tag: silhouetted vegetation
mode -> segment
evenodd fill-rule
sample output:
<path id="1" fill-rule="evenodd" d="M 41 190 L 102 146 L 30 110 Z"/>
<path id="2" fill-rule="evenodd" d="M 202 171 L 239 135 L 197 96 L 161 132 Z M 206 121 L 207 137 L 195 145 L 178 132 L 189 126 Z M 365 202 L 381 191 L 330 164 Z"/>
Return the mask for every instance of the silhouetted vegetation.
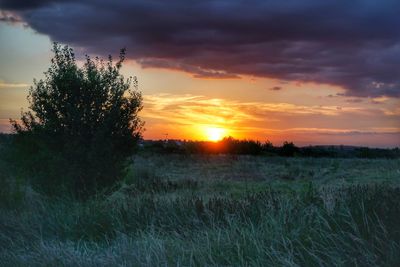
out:
<path id="1" fill-rule="evenodd" d="M 299 148 L 294 145 L 293 142 L 289 142 L 285 141 L 283 144 L 283 145 L 279 150 L 280 155 L 283 156 L 287 157 L 291 157 L 295 156 L 295 154 L 299 152 Z"/>
<path id="2" fill-rule="evenodd" d="M 155 141 L 147 140 L 141 142 L 141 151 L 145 153 L 162 153 L 167 154 L 171 153 L 176 154 L 220 154 L 243 155 L 257 155 L 272 156 L 295 157 L 309 157 L 352 158 L 400 158 L 400 148 L 389 149 L 361 147 L 343 146 L 314 146 L 298 147 L 292 142 L 285 141 L 282 146 L 275 146 L 269 141 L 262 143 L 258 141 L 250 140 L 238 140 L 231 137 L 228 137 L 218 142 L 206 141 L 167 140 L 161 140 Z"/>
<path id="3" fill-rule="evenodd" d="M 58 194 L 62 190 L 70 192 L 82 197 L 109 187 L 122 177 L 125 167 L 126 159 L 131 156 L 141 135 L 142 123 L 137 114 L 142 108 L 141 95 L 137 90 L 137 82 L 135 78 L 124 79 L 120 72 L 125 56 L 125 51 L 121 50 L 119 61 L 114 65 L 110 56 L 106 62 L 97 58 L 91 59 L 88 55 L 82 68 L 78 67 L 72 48 L 55 44 L 53 48 L 54 56 L 51 61 L 51 66 L 45 74 L 45 80 L 34 81 L 29 93 L 30 111 L 23 113 L 20 121 L 11 121 L 17 134 L 14 139 L 14 144 L 16 160 L 24 170 L 28 171 L 32 183 L 39 190 L 54 194 Z"/>

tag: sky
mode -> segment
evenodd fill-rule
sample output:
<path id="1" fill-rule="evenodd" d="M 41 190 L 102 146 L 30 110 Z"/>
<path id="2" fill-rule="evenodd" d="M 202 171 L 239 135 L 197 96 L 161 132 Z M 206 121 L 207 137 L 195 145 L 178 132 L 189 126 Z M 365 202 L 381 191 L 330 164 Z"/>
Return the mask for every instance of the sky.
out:
<path id="1" fill-rule="evenodd" d="M 277 1 L 265 0 L 223 0 L 215 1 L 172 0 L 168 1 L 156 0 L 90 0 L 86 1 L 46 0 L 30 0 L 22 1 L 0 0 L 0 132 L 10 132 L 9 118 L 19 118 L 21 110 L 29 108 L 26 97 L 34 78 L 41 79 L 50 64 L 52 41 L 72 46 L 80 61 L 86 55 L 106 57 L 110 54 L 116 56 L 121 48 L 127 48 L 127 60 L 122 70 L 125 77 L 137 76 L 144 101 L 144 108 L 140 114 L 145 122 L 144 139 L 161 139 L 166 138 L 204 140 L 211 139 L 210 132 L 242 139 L 268 140 L 277 145 L 290 140 L 299 145 L 356 145 L 376 147 L 400 147 L 400 15 L 400 2 L 396 0 L 375 1 L 369 0 L 340 1 L 298 0 Z"/>

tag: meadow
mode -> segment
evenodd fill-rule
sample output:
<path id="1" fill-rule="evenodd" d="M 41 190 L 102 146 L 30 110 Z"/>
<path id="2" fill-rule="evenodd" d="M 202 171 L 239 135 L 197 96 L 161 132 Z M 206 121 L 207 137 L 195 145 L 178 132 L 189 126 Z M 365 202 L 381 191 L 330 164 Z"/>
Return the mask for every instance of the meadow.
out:
<path id="1" fill-rule="evenodd" d="M 0 261 L 2 266 L 400 266 L 400 159 L 312 158 L 293 158 L 237 155 L 182 155 L 149 153 L 133 156 L 127 175 L 123 180 L 109 192 L 91 198 L 83 202 L 67 196 L 49 197 L 37 192 L 16 172 L 4 161 L 0 161 L 0 206 Z"/>

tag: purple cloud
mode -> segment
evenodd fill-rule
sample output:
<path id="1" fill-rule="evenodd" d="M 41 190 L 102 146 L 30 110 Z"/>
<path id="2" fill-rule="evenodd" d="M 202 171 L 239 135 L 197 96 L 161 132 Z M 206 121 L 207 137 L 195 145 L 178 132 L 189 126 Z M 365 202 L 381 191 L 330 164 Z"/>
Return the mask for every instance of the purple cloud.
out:
<path id="1" fill-rule="evenodd" d="M 83 2 L 73 1 L 22 1 L 0 0 L 0 7 L 5 10 L 15 12 L 37 31 L 48 35 L 54 40 L 81 47 L 89 53 L 108 54 L 122 47 L 127 47 L 129 56 L 146 67 L 152 67 L 176 69 L 191 73 L 197 77 L 230 78 L 245 75 L 275 78 L 280 80 L 325 83 L 341 86 L 346 89 L 346 96 L 367 97 L 387 96 L 400 97 L 400 17 L 398 13 L 400 2 L 393 0 L 382 1 L 360 0 L 346 2 L 330 0 L 325 1 L 311 0 L 266 1 L 256 0 L 251 1 L 237 0 L 203 1 L 181 0 L 162 1 L 162 0 L 119 1 L 93 0 Z"/>

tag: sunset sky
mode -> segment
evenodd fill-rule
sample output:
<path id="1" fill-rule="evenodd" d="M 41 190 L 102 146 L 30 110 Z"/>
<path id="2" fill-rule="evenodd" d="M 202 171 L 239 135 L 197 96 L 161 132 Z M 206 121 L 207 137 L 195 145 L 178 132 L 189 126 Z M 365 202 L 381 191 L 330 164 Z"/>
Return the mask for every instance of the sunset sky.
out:
<path id="1" fill-rule="evenodd" d="M 117 55 L 120 48 L 126 47 L 128 60 L 122 70 L 125 77 L 137 76 L 144 101 L 144 108 L 140 115 L 146 123 L 145 139 L 159 139 L 166 138 L 208 140 L 213 135 L 228 135 L 241 139 L 269 140 L 278 145 L 287 140 L 299 145 L 322 144 L 362 145 L 376 147 L 395 147 L 400 145 L 400 0 L 377 1 L 367 0 L 344 1 L 296 0 L 279 1 L 257 0 L 194 1 L 190 0 L 132 0 L 46 1 L 32 0 L 22 1 L 0 0 L 0 132 L 10 132 L 8 118 L 18 118 L 22 109 L 27 110 L 26 96 L 34 78 L 42 79 L 50 63 L 52 42 L 56 41 L 73 47 L 79 61 L 87 54 L 105 57 L 109 54 Z"/>

